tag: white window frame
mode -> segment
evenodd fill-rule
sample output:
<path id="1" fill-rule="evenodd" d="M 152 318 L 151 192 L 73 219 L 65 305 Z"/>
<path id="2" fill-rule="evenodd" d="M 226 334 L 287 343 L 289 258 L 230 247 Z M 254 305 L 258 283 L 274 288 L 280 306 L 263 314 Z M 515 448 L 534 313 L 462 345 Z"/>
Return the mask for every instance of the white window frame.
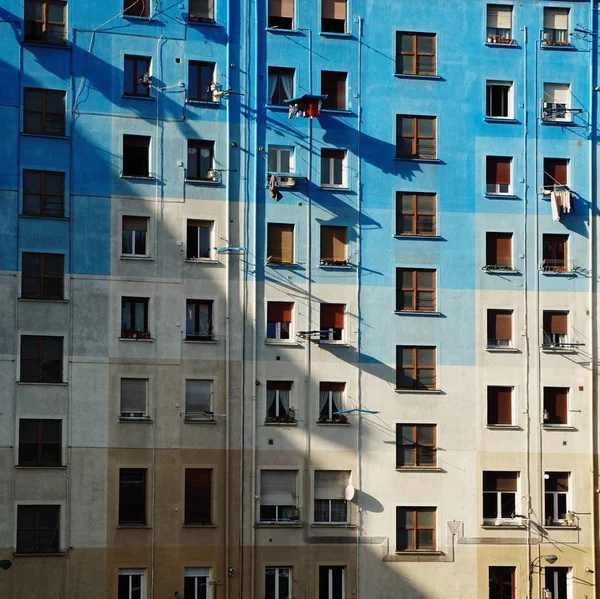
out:
<path id="1" fill-rule="evenodd" d="M 514 84 L 512 81 L 490 80 L 486 80 L 486 119 L 503 120 L 510 120 L 514 119 Z M 499 116 L 488 114 L 487 98 L 488 94 L 488 89 L 492 87 L 501 87 L 508 88 L 507 99 L 507 116 Z"/>
<path id="2" fill-rule="evenodd" d="M 329 172 L 330 176 L 328 181 L 323 181 L 323 174 L 321 171 L 321 176 L 320 187 L 325 188 L 333 188 L 344 189 L 348 188 L 347 172 L 348 164 L 348 153 L 347 149 L 341 148 L 324 147 L 321 151 L 338 151 L 344 153 L 342 160 L 342 181 L 340 185 L 333 182 L 335 178 L 334 175 L 334 167 L 336 158 L 332 157 L 328 158 L 329 164 Z M 321 166 L 323 158 L 321 154 Z"/>
<path id="3" fill-rule="evenodd" d="M 542 40 L 545 45 L 548 41 L 553 42 L 560 42 L 564 45 L 569 45 L 569 26 L 571 15 L 571 11 L 569 7 L 545 6 L 543 9 L 543 21 Z M 546 27 L 547 11 L 557 11 L 566 12 L 566 29 L 556 29 L 552 27 Z M 556 35 L 556 37 L 560 37 L 564 39 L 550 39 L 550 34 L 546 34 L 547 31 L 560 32 L 564 32 L 564 35 Z"/>
<path id="4" fill-rule="evenodd" d="M 184 386 L 184 398 L 183 402 L 184 408 L 184 417 L 186 421 L 195 420 L 210 420 L 214 419 L 213 407 L 214 389 L 214 379 L 186 378 Z M 197 381 L 208 383 L 209 390 L 208 403 L 209 409 L 203 413 L 188 412 L 187 395 L 187 389 L 188 381 L 196 382 Z"/>
<path id="5" fill-rule="evenodd" d="M 319 566 L 320 568 L 323 567 L 328 568 L 328 598 L 323 598 L 319 597 L 319 599 L 333 599 L 334 595 L 333 590 L 333 567 L 342 567 L 341 587 L 341 595 L 342 599 L 345 599 L 345 582 L 346 566 L 341 566 Z"/>
<path id="6" fill-rule="evenodd" d="M 271 154 L 272 150 L 276 155 L 276 160 L 277 166 L 276 170 L 267 169 L 271 172 L 282 173 L 287 173 L 291 174 L 295 173 L 295 146 L 275 145 L 268 145 L 268 154 L 267 159 L 270 163 Z M 282 162 L 282 151 L 286 151 L 290 153 L 289 160 L 289 170 L 282 170 L 281 166 Z"/>
<path id="7" fill-rule="evenodd" d="M 497 27 L 495 29 L 499 32 L 508 32 L 508 39 L 514 40 L 513 30 L 514 28 L 514 9 L 513 5 L 509 4 L 505 4 L 494 2 L 490 2 L 486 4 L 486 40 L 491 36 L 496 35 L 501 36 L 501 33 L 493 33 L 489 32 L 489 29 L 493 29 L 488 26 L 489 20 L 489 12 L 491 5 L 499 8 L 506 9 L 510 14 L 510 29 Z"/>
<path id="8" fill-rule="evenodd" d="M 513 195 L 514 167 L 514 158 L 511 156 L 505 156 L 488 155 L 486 158 L 485 168 L 486 176 L 486 191 L 485 195 L 496 196 L 509 196 Z M 508 158 L 510 163 L 509 169 L 510 175 L 510 181 L 507 191 L 500 191 L 501 184 L 495 183 L 494 186 L 494 190 L 490 190 L 490 183 L 487 183 L 487 158 Z"/>
<path id="9" fill-rule="evenodd" d="M 265 338 L 267 342 L 293 343 L 294 338 L 294 328 L 295 306 L 294 302 L 290 302 L 286 300 L 269 300 L 266 302 L 267 306 L 267 310 L 265 314 Z M 275 303 L 288 303 L 292 304 L 292 314 L 291 321 L 289 324 L 289 337 L 282 339 L 281 336 L 281 326 L 282 322 L 275 322 L 275 337 L 269 337 L 268 324 L 268 304 L 272 302 Z"/>
<path id="10" fill-rule="evenodd" d="M 571 83 L 544 82 L 542 93 L 543 103 L 542 120 L 548 122 L 572 122 L 572 117 L 570 111 L 572 98 Z M 564 110 L 564 116 L 560 116 L 561 114 L 560 109 L 555 108 L 556 112 L 547 112 L 548 105 L 562 106 Z M 556 102 L 556 91 L 562 92 L 566 92 L 566 97 L 564 102 Z M 559 86 L 563 89 L 558 89 Z"/>
<path id="11" fill-rule="evenodd" d="M 121 217 L 121 233 L 122 233 L 120 241 L 121 245 L 121 256 L 130 257 L 147 257 L 149 248 L 150 221 L 150 217 L 143 215 L 139 215 L 123 214 Z M 144 252 L 136 252 L 136 241 L 135 230 L 126 230 L 124 227 L 124 219 L 129 217 L 138 218 L 142 218 L 146 220 L 145 243 L 146 248 Z M 133 251 L 132 253 L 127 253 L 123 252 L 122 242 L 122 238 L 125 233 L 131 234 L 131 244 Z"/>
<path id="12" fill-rule="evenodd" d="M 288 599 L 293 596 L 293 567 L 289 566 L 281 567 L 283 566 L 265 566 L 265 580 L 267 570 L 275 570 L 275 578 L 274 599 Z M 280 572 L 287 570 L 289 583 L 289 590 L 287 595 L 280 594 L 279 586 Z M 266 590 L 266 583 L 265 585 L 265 592 Z"/>
<path id="13" fill-rule="evenodd" d="M 194 597 L 191 599 L 210 599 L 212 595 L 211 586 L 214 584 L 212 578 L 212 567 L 185 567 L 184 574 L 184 584 L 186 578 L 191 578 L 195 579 Z M 198 593 L 198 578 L 206 578 L 206 595 L 202 598 Z"/>
<path id="14" fill-rule="evenodd" d="M 558 503 L 559 496 L 564 496 L 565 500 L 565 514 L 569 513 L 571 503 L 570 499 L 571 489 L 571 472 L 559 471 L 559 473 L 567 474 L 568 483 L 568 487 L 567 491 L 546 491 L 544 488 L 544 496 L 551 495 L 553 496 L 552 518 L 554 522 L 564 522 L 566 518 L 561 518 L 559 514 Z M 556 473 L 555 471 L 547 471 L 544 475 Z M 548 514 L 544 514 L 544 518 L 548 519 Z M 545 478 L 544 485 L 546 480 Z"/>
<path id="15" fill-rule="evenodd" d="M 352 472 L 344 470 L 315 470 L 313 477 L 314 483 L 313 496 L 313 524 L 332 525 L 344 525 L 350 523 L 351 514 L 350 513 L 350 502 L 346 500 L 343 494 L 338 497 L 316 497 L 317 493 L 317 472 L 340 472 L 348 475 L 347 478 L 348 484 L 352 477 Z M 332 518 L 332 501 L 344 501 L 346 516 L 344 521 L 334 521 Z M 327 519 L 317 520 L 316 502 L 327 502 Z"/>
<path id="16" fill-rule="evenodd" d="M 502 514 L 502 494 L 513 494 L 514 496 L 515 512 L 518 508 L 519 502 L 518 502 L 520 491 L 520 477 L 519 473 L 516 473 L 516 482 L 517 490 L 513 492 L 509 491 L 482 491 L 483 496 L 495 494 L 496 496 L 496 511 L 497 513 L 495 517 L 484 517 L 483 520 L 485 525 L 493 524 L 498 521 L 507 522 L 514 522 L 517 518 L 503 517 Z M 509 472 L 507 471 L 490 471 L 493 472 Z"/>
<path id="17" fill-rule="evenodd" d="M 119 391 L 119 398 L 120 420 L 132 420 L 147 419 L 149 414 L 148 402 L 149 396 L 149 379 L 144 377 L 135 377 L 125 376 L 120 378 L 119 383 L 120 386 Z M 145 407 L 143 412 L 134 412 L 123 410 L 122 402 L 123 400 L 123 380 L 140 380 L 145 382 L 145 398 L 144 396 L 145 403 Z"/>
<path id="18" fill-rule="evenodd" d="M 298 486 L 299 484 L 299 470 L 281 468 L 283 469 L 264 469 L 260 471 L 260 475 L 261 479 L 267 472 L 277 472 L 282 471 L 294 473 L 294 478 L 293 503 L 291 504 L 292 510 L 291 514 L 287 509 L 289 505 L 284 503 L 270 504 L 263 504 L 264 497 L 261 490 L 262 480 L 259 485 L 259 489 L 258 522 L 263 524 L 294 523 L 300 522 L 299 513 L 300 515 L 299 505 L 300 495 Z M 261 519 L 261 513 L 263 505 L 266 507 L 275 507 L 275 519 Z"/>
<path id="19" fill-rule="evenodd" d="M 146 569 L 118 569 L 118 576 L 129 576 L 129 597 L 125 599 L 131 599 L 131 576 L 137 575 L 141 575 L 140 585 L 141 591 L 141 595 L 142 599 L 146 598 Z"/>
<path id="20" fill-rule="evenodd" d="M 561 569 L 566 571 L 566 581 L 567 593 L 566 597 L 559 596 L 556 591 L 558 586 L 558 576 L 559 572 L 557 571 L 552 572 L 553 576 L 553 589 L 544 588 L 543 591 L 550 591 L 552 599 L 571 599 L 573 591 L 573 571 L 571 567 L 565 567 L 551 566 L 557 570 Z M 545 575 L 544 577 L 543 583 L 545 586 Z"/>

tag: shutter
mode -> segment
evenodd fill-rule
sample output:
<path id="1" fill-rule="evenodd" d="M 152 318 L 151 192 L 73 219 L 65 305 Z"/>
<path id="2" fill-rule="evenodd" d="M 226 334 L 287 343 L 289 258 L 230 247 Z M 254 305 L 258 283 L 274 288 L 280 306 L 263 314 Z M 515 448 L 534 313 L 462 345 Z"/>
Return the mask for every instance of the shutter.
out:
<path id="1" fill-rule="evenodd" d="M 294 0 L 269 0 L 269 16 L 276 17 L 293 18 L 294 6 Z"/>
<path id="2" fill-rule="evenodd" d="M 512 312 L 506 311 L 504 312 L 496 312 L 495 315 L 495 327 L 496 339 L 512 339 Z"/>
<path id="3" fill-rule="evenodd" d="M 185 469 L 185 523 L 210 523 L 211 517 L 211 485 L 212 471 L 209 469 L 194 469 Z"/>
<path id="4" fill-rule="evenodd" d="M 504 424 L 508 425 L 512 424 L 512 388 L 508 387 L 499 387 L 496 392 L 497 402 L 497 424 Z"/>
<path id="5" fill-rule="evenodd" d="M 490 28 L 507 29 L 511 29 L 512 13 L 512 8 L 507 6 L 493 5 L 488 5 L 487 22 L 487 26 Z"/>
<path id="6" fill-rule="evenodd" d="M 281 229 L 281 240 L 282 258 L 282 262 L 287 263 L 293 263 L 293 233 L 294 229 L 293 225 L 283 225 Z"/>
<path id="7" fill-rule="evenodd" d="M 501 184 L 510 185 L 510 180 L 511 160 L 507 158 L 498 158 L 496 165 L 496 183 Z"/>
<path id="8" fill-rule="evenodd" d="M 291 389 L 292 383 L 288 381 L 268 381 L 267 385 L 267 389 L 270 390 L 285 390 L 290 391 Z"/>
<path id="9" fill-rule="evenodd" d="M 292 321 L 292 314 L 293 304 L 288 302 L 268 302 L 267 309 L 267 322 L 286 322 L 288 323 Z"/>
<path id="10" fill-rule="evenodd" d="M 129 231 L 147 231 L 148 219 L 145 217 L 123 216 L 123 229 Z"/>
<path id="11" fill-rule="evenodd" d="M 321 259 L 327 261 L 333 260 L 333 227 L 323 226 L 321 228 Z"/>
<path id="12" fill-rule="evenodd" d="M 134 147 L 149 148 L 150 141 L 150 137 L 145 136 L 129 135 L 124 135 L 124 144 L 129 147 Z"/>
<path id="13" fill-rule="evenodd" d="M 267 252 L 269 260 L 273 262 L 282 262 L 281 231 L 281 225 L 269 224 L 268 227 Z"/>
<path id="14" fill-rule="evenodd" d="M 516 492 L 517 488 L 517 477 L 516 473 L 506 472 L 483 472 L 483 483 L 484 491 L 501 491 Z"/>
<path id="15" fill-rule="evenodd" d="M 350 472 L 346 471 L 315 471 L 315 480 L 314 499 L 344 499 L 345 490 L 349 483 L 350 476 Z"/>
<path id="16" fill-rule="evenodd" d="M 346 20 L 346 0 L 322 0 L 322 18 L 331 19 Z"/>
<path id="17" fill-rule="evenodd" d="M 347 260 L 347 231 L 346 227 L 334 227 L 332 233 L 333 231 L 333 260 L 337 262 L 342 262 Z"/>
<path id="18" fill-rule="evenodd" d="M 568 414 L 567 410 L 568 404 L 568 390 L 555 391 L 555 396 L 556 414 L 559 418 L 562 424 L 567 424 L 568 420 Z"/>
<path id="19" fill-rule="evenodd" d="M 569 10 L 560 8 L 544 8 L 544 28 L 547 29 L 568 30 L 568 18 Z"/>
<path id="20" fill-rule="evenodd" d="M 567 323 L 568 313 L 550 313 L 550 333 L 561 334 L 567 334 Z"/>
<path id="21" fill-rule="evenodd" d="M 496 264 L 507 265 L 512 265 L 512 234 L 498 234 L 496 238 Z"/>
<path id="22" fill-rule="evenodd" d="M 261 505 L 296 505 L 296 489 L 297 471 L 285 470 L 263 470 L 260 474 L 260 501 Z"/>
<path id="23" fill-rule="evenodd" d="M 121 379 L 121 413 L 130 413 L 134 412 L 141 413 L 145 413 L 146 409 L 146 403 L 147 379 L 125 379 Z"/>
<path id="24" fill-rule="evenodd" d="M 553 185 L 567 185 L 567 174 L 568 160 L 560 159 L 544 159 L 544 185 L 550 186 Z"/>
<path id="25" fill-rule="evenodd" d="M 553 177 L 559 184 L 563 185 L 567 185 L 567 164 L 568 164 L 567 160 L 556 160 L 554 167 L 554 173 Z"/>
<path id="26" fill-rule="evenodd" d="M 343 392 L 345 388 L 345 383 L 321 382 L 320 385 L 320 392 L 328 392 L 330 391 L 335 392 Z"/>
<path id="27" fill-rule="evenodd" d="M 561 104 L 568 108 L 570 104 L 570 86 L 567 84 L 545 84 L 544 89 L 545 101 Z"/>
<path id="28" fill-rule="evenodd" d="M 320 322 L 321 330 L 330 329 L 344 329 L 344 312 L 345 304 L 321 304 L 321 313 Z"/>

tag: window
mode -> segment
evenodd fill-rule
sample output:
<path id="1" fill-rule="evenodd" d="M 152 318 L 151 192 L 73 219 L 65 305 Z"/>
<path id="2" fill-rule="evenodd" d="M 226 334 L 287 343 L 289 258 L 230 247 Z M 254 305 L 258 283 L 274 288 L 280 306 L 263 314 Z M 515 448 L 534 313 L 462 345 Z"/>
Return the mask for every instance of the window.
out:
<path id="1" fill-rule="evenodd" d="M 428 425 L 396 424 L 396 468 L 419 467 L 435 467 L 437 454 L 436 449 L 436 425 Z"/>
<path id="2" fill-rule="evenodd" d="M 211 87 L 214 82 L 215 74 L 215 63 L 196 61 L 189 61 L 188 100 L 195 101 L 211 102 L 215 101 Z"/>
<path id="3" fill-rule="evenodd" d="M 206 567 L 200 568 L 190 568 L 186 567 L 184 574 L 184 599 L 210 599 L 210 585 L 213 584 L 211 577 L 211 569 Z"/>
<path id="4" fill-rule="evenodd" d="M 124 60 L 124 95 L 131 96 L 146 97 L 150 97 L 150 71 L 151 59 L 148 57 L 125 55 Z"/>
<path id="5" fill-rule="evenodd" d="M 510 347 L 512 343 L 512 316 L 513 312 L 510 310 L 487 310 L 487 348 L 503 348 Z"/>
<path id="6" fill-rule="evenodd" d="M 546 525 L 564 521 L 567 517 L 568 505 L 569 477 L 569 472 L 546 472 L 544 476 L 545 508 L 545 517 Z"/>
<path id="7" fill-rule="evenodd" d="M 24 93 L 24 133 L 44 135 L 65 136 L 65 92 L 56 90 L 25 88 Z"/>
<path id="8" fill-rule="evenodd" d="M 62 424 L 61 420 L 37 419 L 19 419 L 19 437 L 18 460 L 19 466 L 33 466 L 44 467 L 61 466 L 61 442 Z"/>
<path id="9" fill-rule="evenodd" d="M 267 567 L 265 570 L 265 599 L 289 599 L 292 595 L 292 567 Z"/>
<path id="10" fill-rule="evenodd" d="M 24 170 L 23 175 L 23 214 L 29 216 L 60 217 L 64 217 L 65 174 L 60 172 L 28 170 Z"/>
<path id="11" fill-rule="evenodd" d="M 267 263 L 284 264 L 292 264 L 294 260 L 294 225 L 290 224 L 268 223 L 267 228 Z"/>
<path id="12" fill-rule="evenodd" d="M 118 576 L 118 599 L 145 599 L 145 570 L 141 569 L 119 569 Z"/>
<path id="13" fill-rule="evenodd" d="M 516 595 L 516 568 L 513 566 L 489 566 L 489 599 L 515 599 Z"/>
<path id="14" fill-rule="evenodd" d="M 59 383 L 63 381 L 63 337 L 37 336 L 27 336 L 25 335 L 21 337 L 21 349 L 20 382 L 55 383 Z"/>
<path id="15" fill-rule="evenodd" d="M 347 73 L 343 72 L 327 71 L 321 71 L 321 94 L 328 97 L 322 101 L 322 108 L 326 110 L 346 110 L 346 85 Z"/>
<path id="16" fill-rule="evenodd" d="M 268 149 L 268 169 L 269 173 L 294 173 L 294 146 L 272 146 L 270 145 Z"/>
<path id="17" fill-rule="evenodd" d="M 551 192 L 556 186 L 567 186 L 568 182 L 567 175 L 569 161 L 566 159 L 544 158 L 543 169 L 543 187 Z"/>
<path id="18" fill-rule="evenodd" d="M 143 17 L 149 17 L 150 13 L 150 0 L 124 0 L 123 8 L 123 12 L 124 16 Z"/>
<path id="19" fill-rule="evenodd" d="M 188 19 L 189 21 L 214 22 L 214 0 L 189 0 L 189 8 Z"/>
<path id="20" fill-rule="evenodd" d="M 488 386 L 487 391 L 487 423 L 489 426 L 508 425 L 513 425 L 513 411 L 512 402 L 513 388 L 505 386 Z"/>
<path id="21" fill-rule="evenodd" d="M 345 389 L 345 383 L 321 382 L 319 393 L 319 422 L 332 423 L 343 423 L 347 422 L 346 416 L 338 413 L 343 407 L 343 400 Z"/>
<path id="22" fill-rule="evenodd" d="M 511 190 L 511 165 L 512 159 L 508 157 L 498 157 L 488 156 L 486 160 L 486 194 L 509 194 Z"/>
<path id="23" fill-rule="evenodd" d="M 147 395 L 148 379 L 138 378 L 122 378 L 120 384 L 120 415 L 121 419 L 134 419 L 145 418 L 147 415 Z"/>
<path id="24" fill-rule="evenodd" d="M 287 522 L 299 519 L 297 507 L 297 480 L 298 472 L 291 470 L 262 470 L 260 473 L 260 521 L 273 523 L 280 522 Z"/>
<path id="25" fill-rule="evenodd" d="M 322 225 L 320 229 L 321 234 L 320 261 L 320 265 L 337 266 L 346 266 L 348 263 L 347 227 L 337 226 L 330 226 Z"/>
<path id="26" fill-rule="evenodd" d="M 552 346 L 566 344 L 568 340 L 568 312 L 550 311 L 543 311 L 543 346 Z"/>
<path id="27" fill-rule="evenodd" d="M 345 497 L 345 490 L 349 483 L 351 473 L 347 471 L 316 470 L 314 482 L 314 523 L 344 523 L 348 522 L 348 503 Z"/>
<path id="28" fill-rule="evenodd" d="M 129 216 L 123 216 L 122 221 L 122 255 L 131 256 L 147 256 L 147 250 L 146 239 L 147 241 L 148 223 L 149 219 L 147 217 Z"/>
<path id="29" fill-rule="evenodd" d="M 435 270 L 414 269 L 396 268 L 396 311 L 406 311 L 435 312 L 436 308 L 436 274 Z"/>
<path id="30" fill-rule="evenodd" d="M 214 225 L 214 221 L 196 220 L 187 220 L 187 260 L 212 259 L 212 242 Z"/>
<path id="31" fill-rule="evenodd" d="M 544 20 L 543 43 L 546 45 L 569 45 L 568 35 L 569 8 L 564 8 L 544 7 Z"/>
<path id="32" fill-rule="evenodd" d="M 493 523 L 499 519 L 513 519 L 516 507 L 516 502 L 518 478 L 518 472 L 489 472 L 483 472 L 483 515 L 484 523 Z"/>
<path id="33" fill-rule="evenodd" d="M 435 117 L 397 115 L 396 120 L 396 157 L 400 158 L 423 159 L 436 159 L 436 121 Z"/>
<path id="34" fill-rule="evenodd" d="M 149 166 L 149 160 L 150 136 L 127 135 L 123 135 L 123 155 L 122 176 L 127 177 L 150 177 Z"/>
<path id="35" fill-rule="evenodd" d="M 36 299 L 57 300 L 63 298 L 64 255 L 52 254 L 24 253 L 22 257 L 22 281 L 21 298 Z"/>
<path id="36" fill-rule="evenodd" d="M 487 41 L 493 43 L 512 43 L 512 6 L 492 4 L 487 5 Z"/>
<path id="37" fill-rule="evenodd" d="M 185 416 L 186 420 L 202 420 L 211 419 L 213 415 L 211 406 L 212 400 L 212 380 L 202 380 L 188 379 L 186 382 L 186 393 Z"/>
<path id="38" fill-rule="evenodd" d="M 567 249 L 568 235 L 556 234 L 543 234 L 542 245 L 542 259 L 543 257 L 542 268 L 543 271 L 558 272 L 566 272 L 568 269 L 568 254 Z"/>
<path id="39" fill-rule="evenodd" d="M 273 341 L 289 341 L 292 337 L 292 325 L 293 303 L 289 302 L 267 302 L 267 339 Z"/>
<path id="40" fill-rule="evenodd" d="M 60 552 L 60 505 L 18 505 L 17 510 L 17 553 L 30 553 L 43 554 Z"/>
<path id="41" fill-rule="evenodd" d="M 285 29 L 290 30 L 294 28 L 294 24 L 293 20 L 294 16 L 294 0 L 268 0 L 268 27 L 271 28 Z"/>
<path id="42" fill-rule="evenodd" d="M 436 74 L 436 34 L 418 33 L 396 32 L 396 74 L 426 75 L 433 76 Z"/>
<path id="43" fill-rule="evenodd" d="M 186 305 L 186 340 L 197 340 L 208 341 L 213 340 L 213 300 L 187 300 Z"/>
<path id="44" fill-rule="evenodd" d="M 293 99 L 294 87 L 294 78 L 295 70 L 290 68 L 268 67 L 268 103 L 272 105 L 287 106 L 285 100 Z"/>
<path id="45" fill-rule="evenodd" d="M 543 422 L 544 426 L 553 425 L 568 425 L 568 397 L 569 389 L 561 387 L 544 387 L 543 396 Z"/>
<path id="46" fill-rule="evenodd" d="M 434 347 L 421 347 L 397 346 L 397 356 L 396 360 L 397 366 L 397 389 L 416 390 L 432 390 L 436 388 L 436 351 Z"/>
<path id="47" fill-rule="evenodd" d="M 295 422 L 294 413 L 290 403 L 290 398 L 292 386 L 292 382 L 286 381 L 267 381 L 266 399 L 267 403 L 266 408 L 266 422 Z"/>
<path id="48" fill-rule="evenodd" d="M 207 469 L 194 468 L 185 470 L 185 524 L 198 524 L 205 525 L 211 523 L 212 489 L 212 469 Z"/>
<path id="49" fill-rule="evenodd" d="M 25 5 L 25 41 L 32 42 L 54 44 L 63 44 L 65 41 L 65 14 L 66 2 L 47 0 L 26 0 Z"/>
<path id="50" fill-rule="evenodd" d="M 322 0 L 322 10 L 321 31 L 331 33 L 346 33 L 346 21 L 347 5 L 346 0 Z"/>
<path id="51" fill-rule="evenodd" d="M 430 507 L 396 507 L 396 514 L 397 533 L 396 542 L 396 551 L 434 551 L 436 547 L 436 508 Z"/>
<path id="52" fill-rule="evenodd" d="M 344 599 L 345 595 L 345 566 L 319 566 L 319 594 L 318 599 Z"/>
<path id="53" fill-rule="evenodd" d="M 434 236 L 436 233 L 436 198 L 435 194 L 417 194 L 398 192 L 396 194 L 396 235 L 413 235 Z"/>
<path id="54" fill-rule="evenodd" d="M 206 181 L 213 180 L 214 176 L 214 142 L 210 141 L 188 140 L 188 164 L 186 178 L 192 180 L 202 180 Z"/>
<path id="55" fill-rule="evenodd" d="M 486 85 L 486 117 L 497 119 L 506 118 L 510 119 L 513 118 L 513 85 L 511 82 L 493 81 L 488 81 Z"/>
<path id="56" fill-rule="evenodd" d="M 340 341 L 344 341 L 344 324 L 345 304 L 332 304 L 320 303 L 320 340 L 328 342 Z"/>
<path id="57" fill-rule="evenodd" d="M 569 599 L 571 595 L 572 577 L 571 568 L 565 567 L 545 567 L 544 570 L 545 586 L 545 590 L 549 592 L 548 596 L 554 599 Z"/>
<path id="58" fill-rule="evenodd" d="M 506 233 L 486 232 L 486 268 L 492 270 L 513 270 L 512 259 L 512 233 Z"/>
<path id="59" fill-rule="evenodd" d="M 149 299 L 136 297 L 122 297 L 121 325 L 121 338 L 150 338 L 148 323 L 148 309 Z"/>
<path id="60" fill-rule="evenodd" d="M 146 525 L 146 485 L 147 469 L 139 469 L 121 468 L 119 471 L 119 504 L 118 519 L 119 525 Z"/>
<path id="61" fill-rule="evenodd" d="M 346 187 L 346 150 L 322 149 L 321 154 L 321 187 Z"/>
<path id="62" fill-rule="evenodd" d="M 549 83 L 544 83 L 543 90 L 543 103 L 542 120 L 547 121 L 571 121 L 570 108 L 571 93 L 569 84 Z"/>

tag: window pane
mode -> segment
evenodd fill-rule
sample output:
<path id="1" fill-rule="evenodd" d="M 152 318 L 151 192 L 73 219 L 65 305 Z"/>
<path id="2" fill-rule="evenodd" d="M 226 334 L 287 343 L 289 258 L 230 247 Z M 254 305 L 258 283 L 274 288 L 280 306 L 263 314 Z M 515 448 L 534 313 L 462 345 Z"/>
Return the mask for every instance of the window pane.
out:
<path id="1" fill-rule="evenodd" d="M 414 39 L 412 35 L 402 35 L 401 38 L 401 51 L 404 52 L 412 53 L 413 51 L 413 39 Z"/>
<path id="2" fill-rule="evenodd" d="M 431 137 L 433 136 L 433 126 L 434 120 L 429 118 L 418 118 L 418 136 Z"/>
<path id="3" fill-rule="evenodd" d="M 418 443 L 428 445 L 433 445 L 434 441 L 434 427 L 430 426 L 419 426 L 417 429 L 417 437 Z"/>
<path id="4" fill-rule="evenodd" d="M 400 527 L 410 528 L 414 526 L 414 522 L 413 513 L 412 509 L 406 510 L 408 509 L 397 509 L 397 525 Z"/>
<path id="5" fill-rule="evenodd" d="M 433 547 L 433 530 L 419 530 L 417 533 L 417 548 L 422 548 Z"/>
<path id="6" fill-rule="evenodd" d="M 417 49 L 418 53 L 432 54 L 434 50 L 434 36 L 417 36 Z"/>
<path id="7" fill-rule="evenodd" d="M 412 348 L 403 348 L 401 351 L 401 360 L 402 366 L 406 368 L 413 366 L 413 359 L 414 353 Z"/>
<path id="8" fill-rule="evenodd" d="M 423 367 L 434 367 L 434 350 L 429 348 L 420 348 L 417 350 L 418 354 L 418 366 Z"/>
<path id="9" fill-rule="evenodd" d="M 400 132 L 402 136 L 412 137 L 414 133 L 414 122 L 412 118 L 400 118 L 399 121 Z"/>

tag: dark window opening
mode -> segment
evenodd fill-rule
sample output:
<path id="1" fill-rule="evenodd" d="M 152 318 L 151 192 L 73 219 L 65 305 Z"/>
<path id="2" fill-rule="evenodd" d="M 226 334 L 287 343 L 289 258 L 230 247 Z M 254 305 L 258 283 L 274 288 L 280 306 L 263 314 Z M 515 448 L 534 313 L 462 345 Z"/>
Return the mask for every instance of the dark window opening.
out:
<path id="1" fill-rule="evenodd" d="M 322 0 L 322 10 L 321 31 L 331 33 L 346 33 L 346 21 L 347 5 L 346 0 Z"/>
<path id="2" fill-rule="evenodd" d="M 21 336 L 20 377 L 20 382 L 59 383 L 63 381 L 63 337 L 38 336 Z"/>
<path id="3" fill-rule="evenodd" d="M 322 101 L 322 109 L 331 110 L 346 110 L 346 85 L 347 73 L 343 72 L 325 71 L 321 71 L 321 94 L 328 97 Z"/>
<path id="4" fill-rule="evenodd" d="M 123 135 L 123 162 L 122 175 L 132 177 L 150 177 L 149 166 L 149 159 L 150 137 L 146 136 L 128 135 Z"/>
<path id="5" fill-rule="evenodd" d="M 213 340 L 213 300 L 187 300 L 186 305 L 186 340 Z"/>
<path id="6" fill-rule="evenodd" d="M 294 27 L 293 19 L 294 15 L 294 0 L 269 0 L 268 5 L 268 27 L 271 28 L 285 29 L 290 30 Z"/>
<path id="7" fill-rule="evenodd" d="M 17 553 L 33 553 L 38 554 L 57 553 L 60 549 L 60 506 L 54 505 L 18 505 L 17 510 Z"/>
<path id="8" fill-rule="evenodd" d="M 517 472 L 483 472 L 483 520 L 510 519 L 514 518 L 516 503 L 518 476 Z"/>
<path id="9" fill-rule="evenodd" d="M 513 387 L 489 386 L 487 392 L 487 424 L 492 426 L 503 425 L 512 425 L 512 401 Z"/>
<path id="10" fill-rule="evenodd" d="M 20 466 L 33 466 L 52 467 L 61 465 L 61 448 L 62 422 L 58 420 L 36 419 L 19 419 L 19 440 L 18 461 Z"/>
<path id="11" fill-rule="evenodd" d="M 132 469 L 124 468 L 119 470 L 119 504 L 118 517 L 119 525 L 146 525 L 146 487 L 147 469 Z"/>
<path id="12" fill-rule="evenodd" d="M 214 142 L 210 141 L 188 140 L 188 155 L 187 178 L 191 180 L 200 180 L 209 181 L 214 179 Z"/>
<path id="13" fill-rule="evenodd" d="M 60 172 L 28 170 L 24 170 L 23 175 L 23 214 L 30 216 L 56 217 L 64 217 L 65 174 Z"/>
<path id="14" fill-rule="evenodd" d="M 568 235 L 552 234 L 544 234 L 542 241 L 542 270 L 546 271 L 563 272 L 568 271 L 568 255 L 567 251 Z"/>
<path id="15" fill-rule="evenodd" d="M 489 269 L 512 270 L 512 233 L 498 233 L 488 232 L 486 235 L 486 267 Z"/>
<path id="16" fill-rule="evenodd" d="M 65 99 L 66 93 L 63 91 L 29 88 L 25 88 L 24 93 L 24 133 L 44 135 L 61 136 L 65 136 Z"/>
<path id="17" fill-rule="evenodd" d="M 213 221 L 189 220 L 187 223 L 187 253 L 186 255 L 188 260 L 201 259 L 210 259 L 212 256 L 212 241 Z"/>
<path id="18" fill-rule="evenodd" d="M 123 13 L 125 16 L 142 17 L 148 17 L 150 13 L 150 4 L 151 0 L 124 0 L 123 9 Z"/>
<path id="19" fill-rule="evenodd" d="M 215 63 L 194 61 L 190 61 L 189 66 L 188 99 L 196 101 L 211 102 L 215 101 L 211 87 L 214 82 Z"/>
<path id="20" fill-rule="evenodd" d="M 560 387 L 544 387 L 543 400 L 544 407 L 543 416 L 543 425 L 564 425 L 568 424 L 568 397 L 569 389 Z"/>
<path id="21" fill-rule="evenodd" d="M 126 338 L 130 338 L 134 337 L 141 338 L 150 338 L 148 323 L 148 309 L 149 299 L 136 297 L 122 297 L 121 324 L 121 337 Z"/>
<path id="22" fill-rule="evenodd" d="M 26 0 L 25 5 L 25 17 L 24 19 L 25 31 L 24 35 L 25 41 L 32 42 L 52 44 L 65 44 L 65 24 L 66 2 L 55 1 L 51 0 Z"/>
<path id="23" fill-rule="evenodd" d="M 125 55 L 124 60 L 124 94 L 130 96 L 135 96 L 148 97 L 150 94 L 150 69 L 151 59 L 147 57 Z"/>
<path id="24" fill-rule="evenodd" d="M 57 300 L 63 299 L 64 261 L 64 256 L 56 254 L 46 254 L 24 253 L 22 257 L 22 282 L 21 295 L 23 298 L 34 299 Z"/>
<path id="25" fill-rule="evenodd" d="M 212 470 L 196 468 L 190 469 L 185 469 L 185 524 L 211 524 L 212 491 Z"/>
<path id="26" fill-rule="evenodd" d="M 287 106 L 285 101 L 293 98 L 294 88 L 294 78 L 295 70 L 287 68 L 269 67 L 268 72 L 268 102 L 270 105 Z"/>

